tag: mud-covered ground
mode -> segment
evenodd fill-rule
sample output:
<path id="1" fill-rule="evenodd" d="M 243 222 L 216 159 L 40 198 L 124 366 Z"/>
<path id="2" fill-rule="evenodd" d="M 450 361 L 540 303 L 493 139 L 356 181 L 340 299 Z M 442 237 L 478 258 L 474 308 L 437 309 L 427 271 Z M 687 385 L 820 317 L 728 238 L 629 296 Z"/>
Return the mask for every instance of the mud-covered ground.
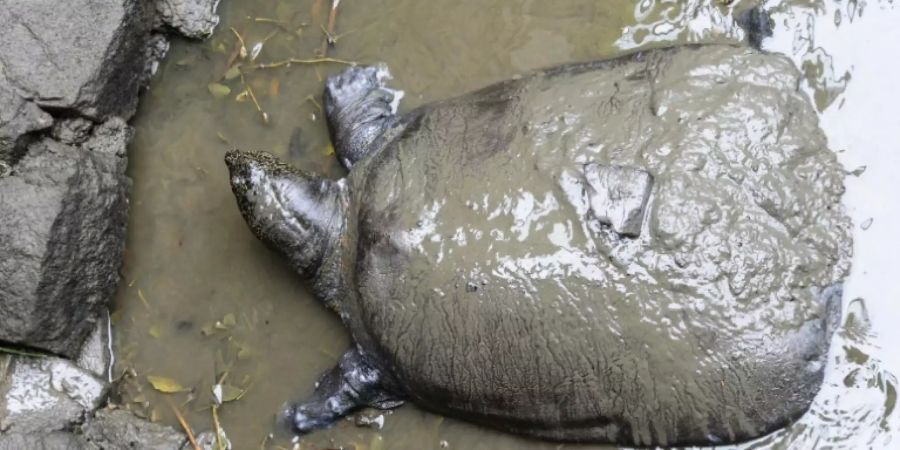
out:
<path id="1" fill-rule="evenodd" d="M 167 396 L 197 431 L 214 426 L 210 403 L 212 384 L 224 384 L 226 401 L 216 415 L 237 449 L 257 448 L 275 428 L 272 419 L 285 400 L 301 398 L 348 345 L 348 335 L 331 312 L 322 307 L 280 259 L 252 237 L 234 205 L 222 157 L 232 147 L 270 151 L 306 169 L 337 177 L 343 173 L 332 153 L 319 106 L 324 77 L 341 69 L 341 63 L 303 64 L 263 69 L 227 70 L 241 55 L 236 33 L 245 41 L 249 59 L 262 42 L 255 64 L 312 57 L 321 47 L 328 6 L 326 1 L 233 0 L 221 3 L 222 23 L 210 42 L 175 44 L 140 106 L 129 171 L 134 180 L 125 273 L 114 313 L 118 370 L 133 369 L 134 375 L 123 387 L 123 400 L 138 412 L 177 426 Z M 900 206 L 889 200 L 900 164 L 893 152 L 900 124 L 890 112 L 900 97 L 891 89 L 897 63 L 887 56 L 896 52 L 900 36 L 893 26 L 900 14 L 892 2 L 771 2 L 777 31 L 764 47 L 789 54 L 805 73 L 804 89 L 813 97 L 831 146 L 849 171 L 866 166 L 848 177 L 845 199 L 854 223 L 855 256 L 844 304 L 853 322 L 836 337 L 825 387 L 810 412 L 796 425 L 745 447 L 750 448 L 811 448 L 816 445 L 843 448 L 889 448 L 897 438 L 896 383 L 890 372 L 900 373 L 900 357 L 883 349 L 900 336 L 893 325 L 900 319 L 900 308 L 891 302 L 900 293 L 890 278 L 891 256 L 900 250 L 889 231 L 900 223 Z M 729 10 L 702 2 L 597 2 L 584 0 L 492 2 L 469 0 L 345 2 L 339 8 L 330 56 L 360 63 L 386 62 L 406 95 L 401 110 L 465 92 L 525 71 L 566 62 L 603 58 L 636 48 L 675 42 L 731 39 L 736 34 L 722 14 Z M 301 448 L 411 449 L 448 447 L 473 449 L 560 448 L 558 444 L 527 440 L 405 407 L 385 416 L 382 429 L 360 428 L 349 420 L 300 440 Z M 279 445 L 290 447 L 289 437 L 277 436 Z M 157 389 L 189 391 L 164 395 Z M 861 320 L 867 307 L 871 327 Z"/>

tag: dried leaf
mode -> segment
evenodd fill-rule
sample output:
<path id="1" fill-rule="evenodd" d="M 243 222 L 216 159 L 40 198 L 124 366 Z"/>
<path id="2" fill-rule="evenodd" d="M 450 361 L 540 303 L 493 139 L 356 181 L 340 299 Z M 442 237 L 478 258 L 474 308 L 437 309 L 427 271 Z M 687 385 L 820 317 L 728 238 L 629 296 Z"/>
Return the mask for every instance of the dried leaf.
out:
<path id="1" fill-rule="evenodd" d="M 229 87 L 219 83 L 209 83 L 208 88 L 209 92 L 214 96 L 212 97 L 219 99 L 229 95 L 231 93 L 231 89 Z"/>
<path id="2" fill-rule="evenodd" d="M 257 42 L 252 48 L 250 52 L 250 60 L 253 61 L 257 58 L 263 47 L 263 43 L 261 42 Z"/>
<path id="3" fill-rule="evenodd" d="M 176 393 L 189 391 L 190 389 L 183 386 L 173 379 L 166 377 L 148 375 L 146 378 L 153 388 L 164 393 Z"/>
<path id="4" fill-rule="evenodd" d="M 228 69 L 223 76 L 225 80 L 232 80 L 239 77 L 241 75 L 240 64 L 236 64 Z"/>
<path id="5" fill-rule="evenodd" d="M 246 390 L 227 384 L 218 384 L 213 387 L 213 394 L 219 404 L 238 400 L 245 394 Z"/>
<path id="6" fill-rule="evenodd" d="M 250 99 L 248 90 L 245 90 L 236 95 L 235 100 L 238 102 L 245 102 L 249 100 Z"/>
<path id="7" fill-rule="evenodd" d="M 233 313 L 229 313 L 224 316 L 222 323 L 223 322 L 224 326 L 228 327 L 232 327 L 236 325 L 236 319 L 234 314 Z"/>
<path id="8" fill-rule="evenodd" d="M 153 324 L 150 328 L 148 332 L 150 336 L 154 337 L 155 338 L 159 338 L 161 334 L 160 328 L 158 324 Z"/>
<path id="9" fill-rule="evenodd" d="M 270 83 L 269 90 L 269 95 L 272 97 L 276 97 L 279 95 L 280 89 L 280 82 L 277 78 L 273 78 Z"/>
<path id="10" fill-rule="evenodd" d="M 192 55 L 180 59 L 175 62 L 176 66 L 182 67 L 185 66 L 192 64 L 196 58 Z"/>
<path id="11" fill-rule="evenodd" d="M 244 360 L 248 359 L 251 355 L 251 352 L 249 348 L 245 346 L 241 346 L 240 350 L 237 353 L 237 359 L 240 360 Z"/>
<path id="12" fill-rule="evenodd" d="M 216 332 L 214 325 L 214 324 L 210 323 L 206 323 L 201 329 L 201 333 L 205 336 L 210 336 Z"/>

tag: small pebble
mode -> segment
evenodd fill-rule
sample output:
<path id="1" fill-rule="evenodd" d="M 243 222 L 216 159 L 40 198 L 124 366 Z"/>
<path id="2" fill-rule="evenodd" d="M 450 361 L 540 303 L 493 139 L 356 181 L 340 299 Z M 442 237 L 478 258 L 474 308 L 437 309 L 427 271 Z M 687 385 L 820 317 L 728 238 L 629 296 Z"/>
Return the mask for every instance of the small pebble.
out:
<path id="1" fill-rule="evenodd" d="M 362 427 L 370 427 L 379 430 L 383 428 L 385 419 L 383 413 L 376 416 L 371 416 L 363 414 L 356 416 L 355 425 Z"/>
<path id="2" fill-rule="evenodd" d="M 449 447 L 449 443 L 445 440 L 441 440 L 439 444 L 440 446 L 440 448 L 447 448 Z"/>

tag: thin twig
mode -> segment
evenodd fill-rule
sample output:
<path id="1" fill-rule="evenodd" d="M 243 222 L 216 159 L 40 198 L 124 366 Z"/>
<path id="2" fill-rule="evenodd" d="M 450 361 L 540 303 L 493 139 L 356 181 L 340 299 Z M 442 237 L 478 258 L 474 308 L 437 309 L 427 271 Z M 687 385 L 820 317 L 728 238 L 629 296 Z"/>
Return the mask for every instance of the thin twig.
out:
<path id="1" fill-rule="evenodd" d="M 327 57 L 320 58 L 303 59 L 299 58 L 292 58 L 280 61 L 269 63 L 262 63 L 248 67 L 255 69 L 268 69 L 277 68 L 293 64 L 315 64 L 330 63 L 343 64 L 353 66 L 357 64 L 356 62 Z"/>
<path id="2" fill-rule="evenodd" d="M 218 450 L 225 450 L 225 446 L 221 439 L 222 433 L 217 411 L 219 406 L 213 404 L 212 409 L 212 415 L 214 427 L 214 431 L 216 436 L 216 445 Z"/>
<path id="3" fill-rule="evenodd" d="M 308 95 L 306 98 L 307 101 L 309 101 L 314 104 L 317 109 L 318 109 L 320 113 L 324 113 L 324 111 L 322 105 L 317 101 L 313 95 Z"/>
<path id="4" fill-rule="evenodd" d="M 262 23 L 274 25 L 279 28 L 286 32 L 293 33 L 295 30 L 291 30 L 289 26 L 290 24 L 286 22 L 280 20 L 262 17 L 257 17 L 253 20 L 257 23 Z"/>
<path id="5" fill-rule="evenodd" d="M 274 30 L 270 33 L 262 40 L 260 42 L 264 44 L 265 43 L 270 39 L 276 35 L 277 35 L 278 31 L 279 30 Z"/>
<path id="6" fill-rule="evenodd" d="M 332 6 L 329 14 L 327 30 L 325 30 L 325 36 L 320 51 L 320 55 L 323 57 L 327 57 L 329 45 L 332 44 L 331 38 L 334 34 L 334 32 L 340 0 L 332 0 Z"/>
<path id="7" fill-rule="evenodd" d="M 239 41 L 241 45 L 240 50 L 240 57 L 244 59 L 247 55 L 247 51 L 246 44 L 244 40 L 240 34 L 234 27 L 230 27 L 230 29 L 237 38 Z"/>
<path id="8" fill-rule="evenodd" d="M 187 434 L 189 441 L 194 449 L 195 450 L 203 450 L 198 444 L 194 435 L 191 428 L 180 411 L 178 409 L 172 402 L 170 398 L 166 397 L 166 401 L 172 410 L 184 431 Z"/>
<path id="9" fill-rule="evenodd" d="M 352 34 L 355 30 L 351 30 L 337 35 L 330 33 L 324 26 L 320 26 L 323 33 L 327 39 L 329 44 L 334 45 L 342 38 L 348 34 Z"/>
<path id="10" fill-rule="evenodd" d="M 254 93 L 252 88 L 245 80 L 243 73 L 240 74 L 241 83 L 244 87 L 249 96 L 260 115 L 264 123 L 268 124 L 269 120 L 269 116 L 261 107 Z"/>

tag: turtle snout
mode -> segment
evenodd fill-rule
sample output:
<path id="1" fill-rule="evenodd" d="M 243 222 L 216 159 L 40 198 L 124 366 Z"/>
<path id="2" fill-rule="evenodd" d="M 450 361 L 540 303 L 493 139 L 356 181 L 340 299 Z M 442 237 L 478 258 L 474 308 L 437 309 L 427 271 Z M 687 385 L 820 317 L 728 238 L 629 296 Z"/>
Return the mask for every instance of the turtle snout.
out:
<path id="1" fill-rule="evenodd" d="M 237 195 L 240 192 L 245 192 L 262 179 L 265 172 L 263 162 L 258 153 L 245 152 L 237 150 L 231 150 L 225 154 L 225 162 L 229 169 L 231 185 Z"/>
<path id="2" fill-rule="evenodd" d="M 231 150 L 226 153 L 225 158 L 225 162 L 230 172 L 233 181 L 237 178 L 245 179 L 249 174 L 250 168 L 252 161 L 249 154 L 238 150 Z"/>
<path id="3" fill-rule="evenodd" d="M 295 432 L 302 434 L 308 433 L 317 429 L 323 428 L 329 425 L 331 421 L 316 414 L 307 407 L 305 406 L 295 406 L 289 410 L 289 418 Z"/>

